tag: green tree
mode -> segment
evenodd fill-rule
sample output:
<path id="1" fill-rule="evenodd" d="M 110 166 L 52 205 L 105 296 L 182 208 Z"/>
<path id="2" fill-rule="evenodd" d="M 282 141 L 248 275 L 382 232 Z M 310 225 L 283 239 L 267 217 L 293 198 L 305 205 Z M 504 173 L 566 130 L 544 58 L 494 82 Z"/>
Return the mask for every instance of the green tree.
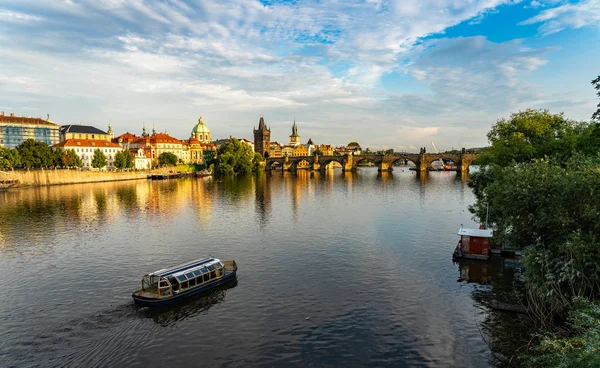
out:
<path id="1" fill-rule="evenodd" d="M 318 148 L 313 151 L 313 156 L 316 155 L 321 156 L 323 155 L 322 151 Z"/>
<path id="2" fill-rule="evenodd" d="M 487 135 L 490 146 L 484 150 L 478 161 L 479 164 L 496 164 L 502 166 L 506 166 L 522 162 L 528 162 L 534 159 L 557 155 L 566 158 L 570 157 L 576 150 L 579 133 L 586 125 L 566 119 L 563 114 L 550 114 L 548 110 L 538 110 L 528 109 L 512 114 L 509 120 L 503 119 L 498 120 Z"/>
<path id="3" fill-rule="evenodd" d="M 54 151 L 53 160 L 53 165 L 58 167 L 60 166 L 64 166 L 62 160 L 62 159 L 65 154 L 65 150 L 61 147 L 57 147 Z"/>
<path id="4" fill-rule="evenodd" d="M 82 167 L 82 160 L 77 154 L 74 149 L 67 149 L 62 156 L 61 161 L 63 166 L 70 167 Z"/>
<path id="5" fill-rule="evenodd" d="M 599 76 L 591 82 L 594 87 L 596 91 L 597 96 L 600 98 L 600 76 Z M 592 119 L 596 120 L 600 120 L 600 103 L 598 103 L 597 108 L 597 110 L 593 113 L 592 118 Z"/>
<path id="6" fill-rule="evenodd" d="M 214 172 L 217 174 L 247 174 L 259 170 L 263 159 L 261 155 L 253 152 L 249 145 L 241 143 L 238 139 L 232 138 L 231 140 L 220 146 L 217 152 L 217 156 L 213 163 L 214 163 Z"/>
<path id="7" fill-rule="evenodd" d="M 115 168 L 120 169 L 122 169 L 126 167 L 125 157 L 122 151 L 120 151 L 116 153 L 114 159 L 114 164 Z"/>
<path id="8" fill-rule="evenodd" d="M 11 169 L 20 164 L 21 164 L 21 158 L 19 153 L 17 149 L 0 148 L 0 168 L 7 169 Z"/>
<path id="9" fill-rule="evenodd" d="M 91 164 L 93 168 L 102 168 L 106 166 L 107 164 L 107 159 L 105 155 L 100 149 L 96 149 L 94 152 L 92 159 Z"/>
<path id="10" fill-rule="evenodd" d="M 134 168 L 135 166 L 135 157 L 131 151 L 127 149 L 123 151 L 124 161 L 124 168 Z"/>
<path id="11" fill-rule="evenodd" d="M 170 152 L 164 152 L 159 155 L 159 156 L 158 160 L 160 165 L 163 166 L 173 166 L 177 165 L 178 159 L 176 155 Z"/>
<path id="12" fill-rule="evenodd" d="M 54 153 L 46 143 L 34 141 L 32 138 L 24 141 L 16 148 L 18 151 L 21 158 L 21 163 L 28 168 L 33 168 L 48 167 L 53 165 L 55 156 Z"/>

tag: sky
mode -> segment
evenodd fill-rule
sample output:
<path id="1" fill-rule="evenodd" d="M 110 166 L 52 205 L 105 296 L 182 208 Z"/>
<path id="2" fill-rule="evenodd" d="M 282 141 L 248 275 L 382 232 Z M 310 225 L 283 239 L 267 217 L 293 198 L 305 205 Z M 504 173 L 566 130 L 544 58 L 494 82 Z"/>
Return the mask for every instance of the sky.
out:
<path id="1" fill-rule="evenodd" d="M 363 148 L 417 151 L 422 146 L 433 152 L 432 141 L 440 150 L 487 146 L 486 134 L 496 121 L 525 108 L 545 108 L 577 120 L 589 120 L 598 102 L 591 82 L 600 72 L 600 0 L 565 1 L 561 0 L 262 0 L 52 0 L 0 1 L 0 110 L 19 116 L 49 117 L 57 124 L 89 124 L 105 130 L 110 122 L 117 135 L 128 131 L 139 135 L 144 125 L 186 140 L 200 116 L 209 127 L 214 139 L 232 136 L 251 139 L 261 114 L 271 129 L 271 140 L 287 144 L 294 118 L 303 141 L 341 145 L 357 140 Z"/>

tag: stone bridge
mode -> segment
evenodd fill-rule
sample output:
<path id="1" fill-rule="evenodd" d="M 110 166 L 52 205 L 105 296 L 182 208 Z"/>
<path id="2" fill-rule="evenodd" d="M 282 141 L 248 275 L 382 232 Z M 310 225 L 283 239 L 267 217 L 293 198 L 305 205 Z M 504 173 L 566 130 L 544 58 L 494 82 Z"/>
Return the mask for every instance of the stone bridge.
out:
<path id="1" fill-rule="evenodd" d="M 393 171 L 393 165 L 398 162 L 406 162 L 410 161 L 415 164 L 417 171 L 426 171 L 428 166 L 434 161 L 441 158 L 452 160 L 455 164 L 458 172 L 468 172 L 469 167 L 476 157 L 477 153 L 468 152 L 464 149 L 459 153 L 426 153 L 423 148 L 419 154 L 407 153 L 359 155 L 321 156 L 298 156 L 270 157 L 265 160 L 266 170 L 273 170 L 277 169 L 287 171 L 294 171 L 298 170 L 300 166 L 307 165 L 301 168 L 313 170 L 324 170 L 329 163 L 336 162 L 342 166 L 343 171 L 355 171 L 360 163 L 366 159 L 377 165 L 379 171 Z"/>

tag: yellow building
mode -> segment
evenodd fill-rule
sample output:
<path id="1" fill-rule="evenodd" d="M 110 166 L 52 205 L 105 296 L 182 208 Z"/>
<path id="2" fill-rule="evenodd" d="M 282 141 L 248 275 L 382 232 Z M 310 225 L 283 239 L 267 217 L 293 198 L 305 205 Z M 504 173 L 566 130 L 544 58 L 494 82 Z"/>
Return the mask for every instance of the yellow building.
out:
<path id="1" fill-rule="evenodd" d="M 92 126 L 82 125 L 64 125 L 60 127 L 60 141 L 63 142 L 69 139 L 81 139 L 92 140 L 111 141 L 112 137 L 112 129 L 109 123 L 109 132 L 105 132 L 99 129 Z"/>
<path id="2" fill-rule="evenodd" d="M 192 130 L 190 139 L 188 140 L 186 149 L 188 158 L 185 162 L 194 164 L 209 163 L 214 157 L 216 153 L 216 147 L 212 141 L 210 130 L 201 117 L 200 117 L 197 123 Z"/>
<path id="3" fill-rule="evenodd" d="M 307 156 L 309 155 L 308 148 L 304 145 L 300 144 L 296 146 L 293 151 L 293 156 Z"/>
<path id="4" fill-rule="evenodd" d="M 55 124 L 48 118 L 44 120 L 40 118 L 18 117 L 11 113 L 10 116 L 5 116 L 4 112 L 0 112 L 0 147 L 11 148 L 15 148 L 27 139 L 33 139 L 39 142 L 43 142 L 51 146 L 60 142 L 60 126 Z"/>
<path id="5" fill-rule="evenodd" d="M 269 157 L 283 157 L 282 146 L 277 142 L 269 142 Z"/>
<path id="6" fill-rule="evenodd" d="M 293 156 L 294 151 L 294 147 L 289 145 L 286 145 L 282 147 L 282 157 L 289 156 Z"/>
<path id="7" fill-rule="evenodd" d="M 317 146 L 317 149 L 320 150 L 323 156 L 333 156 L 334 154 L 334 150 L 332 146 L 330 145 L 322 144 Z"/>

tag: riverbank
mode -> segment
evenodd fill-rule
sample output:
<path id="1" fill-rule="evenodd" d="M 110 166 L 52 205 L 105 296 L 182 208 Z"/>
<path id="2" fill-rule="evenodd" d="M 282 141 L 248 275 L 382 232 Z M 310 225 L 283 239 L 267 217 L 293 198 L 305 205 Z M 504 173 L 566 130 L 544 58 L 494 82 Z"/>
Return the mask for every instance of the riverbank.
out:
<path id="1" fill-rule="evenodd" d="M 130 180 L 146 179 L 148 174 L 155 173 L 162 173 L 170 171 L 165 169 L 159 169 L 148 171 L 112 172 L 102 172 L 71 170 L 55 170 L 50 169 L 46 170 L 11 171 L 1 176 L 13 180 L 15 179 L 19 181 L 18 187 L 34 187 L 55 185 L 91 183 Z"/>

